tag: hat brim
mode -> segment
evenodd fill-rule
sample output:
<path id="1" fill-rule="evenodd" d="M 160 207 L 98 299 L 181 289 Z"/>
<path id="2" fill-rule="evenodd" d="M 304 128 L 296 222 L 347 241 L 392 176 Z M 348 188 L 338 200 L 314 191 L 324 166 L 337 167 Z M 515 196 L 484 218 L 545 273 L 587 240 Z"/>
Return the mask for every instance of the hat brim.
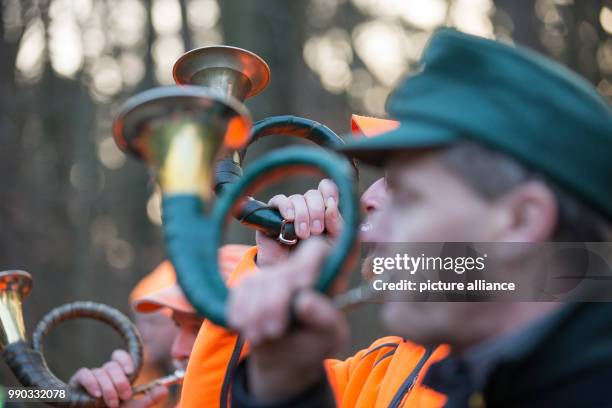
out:
<path id="1" fill-rule="evenodd" d="M 140 313 L 152 313 L 160 310 L 161 309 L 168 309 L 172 311 L 186 313 L 196 313 L 196 311 L 188 301 L 178 285 L 173 285 L 145 296 L 133 302 L 132 305 L 135 310 Z"/>
<path id="2" fill-rule="evenodd" d="M 354 137 L 356 138 L 360 135 L 367 137 L 374 137 L 380 134 L 394 130 L 399 127 L 400 123 L 394 120 L 378 118 L 353 114 L 351 117 L 351 126 Z"/>
<path id="3" fill-rule="evenodd" d="M 445 146 L 455 142 L 460 139 L 456 132 L 449 128 L 443 126 L 420 122 L 412 121 L 410 122 L 401 122 L 400 126 L 395 129 L 371 138 L 365 138 L 355 139 L 349 137 L 349 141 L 344 145 L 337 148 L 338 151 L 359 160 L 364 163 L 376 166 L 384 166 L 387 160 L 395 153 L 407 150 L 422 150 Z"/>

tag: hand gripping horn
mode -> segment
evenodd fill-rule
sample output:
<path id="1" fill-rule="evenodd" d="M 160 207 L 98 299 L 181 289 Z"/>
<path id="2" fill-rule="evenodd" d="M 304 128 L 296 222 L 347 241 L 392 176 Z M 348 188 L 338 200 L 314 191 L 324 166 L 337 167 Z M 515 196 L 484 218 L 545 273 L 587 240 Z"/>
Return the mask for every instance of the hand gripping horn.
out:
<path id="1" fill-rule="evenodd" d="M 230 184 L 237 182 L 242 175 L 242 165 L 249 146 L 261 139 L 270 136 L 290 136 L 304 139 L 326 148 L 334 148 L 343 145 L 344 141 L 334 132 L 326 126 L 313 120 L 300 117 L 287 115 L 288 116 L 276 116 L 257 121 L 252 128 L 248 144 L 235 155 L 228 156 L 220 160 L 216 168 L 215 179 L 215 193 L 220 194 L 228 188 Z M 280 242 L 287 245 L 294 245 L 298 241 L 293 223 L 285 221 L 276 208 L 270 207 L 266 204 L 251 197 L 247 197 L 244 204 L 232 214 L 242 223 L 255 228 L 263 232 L 270 237 L 275 238 Z M 356 165 L 352 162 L 356 178 L 358 174 Z"/>
<path id="2" fill-rule="evenodd" d="M 0 275 L 0 310 L 1 338 L 0 347 L 4 359 L 22 386 L 44 389 L 66 389 L 66 399 L 48 404 L 65 407 L 105 407 L 104 399 L 92 397 L 82 388 L 65 384 L 54 375 L 48 367 L 43 354 L 42 343 L 45 335 L 54 327 L 64 321 L 77 318 L 87 318 L 97 320 L 109 325 L 118 332 L 126 343 L 128 351 L 134 363 L 135 371 L 129 376 L 130 382 L 134 381 L 142 367 L 142 347 L 140 337 L 135 327 L 128 318 L 117 310 L 102 304 L 91 302 L 74 302 L 57 307 L 44 316 L 35 329 L 32 336 L 32 344 L 27 343 L 22 308 L 22 301 L 30 293 L 33 278 L 25 271 L 2 271 Z"/>
<path id="3" fill-rule="evenodd" d="M 179 282 L 189 300 L 198 312 L 217 324 L 227 326 L 225 318 L 228 290 L 219 273 L 217 254 L 224 223 L 228 214 L 240 211 L 245 202 L 239 199 L 243 193 L 251 193 L 263 184 L 293 172 L 301 172 L 307 169 L 322 171 L 337 184 L 340 194 L 340 208 L 345 220 L 345 227 L 336 241 L 335 249 L 325 261 L 317 288 L 324 291 L 342 267 L 356 236 L 358 217 L 356 194 L 352 168 L 346 159 L 318 148 L 280 149 L 253 163 L 238 182 L 229 188 L 213 203 L 213 174 L 217 160 L 246 145 L 251 124 L 248 112 L 239 99 L 253 95 L 265 87 L 269 76 L 265 62 L 250 52 L 231 47 L 209 47 L 208 52 L 188 53 L 180 58 L 174 70 L 175 78 L 186 78 L 183 82 L 198 81 L 198 86 L 167 87 L 147 91 L 128 100 L 121 109 L 113 125 L 114 138 L 121 149 L 143 159 L 157 170 L 157 178 L 163 194 L 163 222 L 169 256 L 177 272 Z"/>

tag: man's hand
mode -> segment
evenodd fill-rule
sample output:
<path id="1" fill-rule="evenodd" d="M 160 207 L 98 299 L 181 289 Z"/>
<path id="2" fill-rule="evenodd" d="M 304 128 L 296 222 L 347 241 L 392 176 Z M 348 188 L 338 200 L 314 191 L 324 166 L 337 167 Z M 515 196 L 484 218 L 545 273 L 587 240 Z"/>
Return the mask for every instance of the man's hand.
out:
<path id="1" fill-rule="evenodd" d="M 339 233 L 342 223 L 338 208 L 339 196 L 336 185 L 330 179 L 323 179 L 316 190 L 309 190 L 303 195 L 296 194 L 288 197 L 282 194 L 274 196 L 267 204 L 278 209 L 281 215 L 285 220 L 294 223 L 296 234 L 299 239 L 305 240 L 312 236 L 321 235 L 325 230 L 332 238 Z M 292 247 L 280 244 L 277 240 L 257 231 L 256 236 L 256 244 L 258 248 L 257 262 L 260 267 L 271 265 L 287 260 Z"/>
<path id="2" fill-rule="evenodd" d="M 284 262 L 243 279 L 231 293 L 228 319 L 231 326 L 239 331 L 251 345 L 248 368 L 249 388 L 257 399 L 269 402 L 281 400 L 297 394 L 319 381 L 324 374 L 322 362 L 325 358 L 335 355 L 346 345 L 348 338 L 348 327 L 344 318 L 326 297 L 310 289 L 318 275 L 318 268 L 329 247 L 323 240 L 315 239 L 306 242 Z M 296 322 L 290 322 L 290 311 L 292 306 Z M 296 323 L 296 327 L 290 327 L 290 323 Z"/>
<path id="3" fill-rule="evenodd" d="M 154 388 L 144 395 L 136 399 L 132 399 L 132 387 L 129 381 L 128 376 L 132 374 L 134 370 L 134 365 L 130 355 L 125 350 L 115 350 L 112 354 L 111 359 L 101 367 L 92 369 L 86 368 L 81 368 L 73 375 L 69 381 L 70 385 L 78 385 L 82 387 L 91 395 L 97 398 L 102 397 L 108 407 L 115 408 L 120 406 L 123 408 L 146 408 L 154 405 L 166 398 L 168 391 L 166 387 L 160 386 Z"/>

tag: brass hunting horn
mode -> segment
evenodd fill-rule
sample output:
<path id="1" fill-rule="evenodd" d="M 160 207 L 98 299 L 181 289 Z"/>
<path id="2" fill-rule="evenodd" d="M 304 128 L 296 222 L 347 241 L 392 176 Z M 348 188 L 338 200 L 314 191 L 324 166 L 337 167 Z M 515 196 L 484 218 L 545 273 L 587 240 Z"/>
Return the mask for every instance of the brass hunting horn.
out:
<path id="1" fill-rule="evenodd" d="M 314 147 L 284 148 L 268 154 L 250 165 L 241 177 L 218 190 L 217 200 L 213 202 L 215 167 L 219 159 L 239 156 L 236 152 L 248 144 L 252 125 L 249 114 L 241 100 L 259 93 L 265 86 L 269 77 L 267 65 L 255 54 L 237 48 L 217 46 L 199 49 L 185 54 L 174 66 L 174 76 L 178 83 L 192 85 L 156 88 L 137 95 L 126 102 L 115 119 L 113 131 L 116 142 L 122 150 L 147 161 L 156 170 L 163 197 L 163 224 L 169 256 L 177 272 L 178 280 L 187 297 L 198 312 L 217 324 L 227 326 L 225 318 L 228 290 L 219 272 L 217 253 L 225 220 L 228 214 L 241 214 L 250 201 L 241 197 L 279 178 L 307 171 L 323 172 L 337 184 L 340 195 L 340 209 L 345 221 L 345 227 L 336 241 L 335 248 L 325 261 L 317 288 L 325 291 L 342 267 L 356 237 L 358 218 L 353 170 L 348 161 L 330 152 Z M 282 217 L 277 224 L 279 236 L 282 231 Z"/>
<path id="2" fill-rule="evenodd" d="M 33 332 L 31 344 L 27 343 L 22 308 L 23 299 L 29 294 L 32 284 L 32 278 L 26 271 L 2 271 L 0 275 L 0 309 L 1 337 L 0 348 L 7 364 L 23 386 L 44 389 L 66 389 L 65 400 L 48 403 L 51 405 L 69 407 L 105 407 L 104 399 L 91 397 L 83 388 L 68 385 L 59 380 L 49 369 L 43 355 L 42 344 L 44 337 L 53 327 L 66 320 L 77 318 L 88 318 L 97 320 L 109 325 L 119 333 L 127 345 L 127 349 L 134 363 L 135 371 L 129 378 L 131 382 L 135 379 L 142 365 L 142 347 L 139 335 L 135 327 L 126 316 L 114 309 L 102 304 L 91 302 L 74 302 L 57 307 L 48 313 L 38 324 Z"/>
<path id="3" fill-rule="evenodd" d="M 173 68 L 173 77 L 177 85 L 191 85 L 195 86 L 229 88 L 228 92 L 241 102 L 259 93 L 266 87 L 270 77 L 270 72 L 266 63 L 258 57 L 243 50 L 231 47 L 216 46 L 200 48 L 189 51 L 178 59 Z M 242 166 L 248 147 L 260 139 L 270 136 L 290 136 L 308 140 L 318 145 L 329 148 L 337 147 L 345 143 L 340 137 L 325 125 L 309 119 L 290 115 L 265 118 L 254 123 L 245 146 L 238 151 L 227 155 L 216 164 L 214 189 L 217 195 L 221 194 L 232 184 L 237 182 L 242 175 Z M 285 222 L 277 209 L 271 208 L 264 203 L 248 196 L 242 205 L 231 213 L 239 222 L 259 230 L 286 245 L 294 245 L 298 242 L 293 222 Z M 225 68 L 234 68 L 231 73 L 220 67 L 225 64 Z M 236 60 L 245 64 L 237 67 Z M 354 169 L 357 173 L 357 168 L 353 162 Z M 231 82 L 229 86 L 222 83 Z"/>

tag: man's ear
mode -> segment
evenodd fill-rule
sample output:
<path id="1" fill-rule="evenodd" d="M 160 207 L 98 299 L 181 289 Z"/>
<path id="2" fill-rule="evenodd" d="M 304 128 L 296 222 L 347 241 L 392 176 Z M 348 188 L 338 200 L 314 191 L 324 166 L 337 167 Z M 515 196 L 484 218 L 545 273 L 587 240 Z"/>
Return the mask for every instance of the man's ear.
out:
<path id="1" fill-rule="evenodd" d="M 501 197 L 498 204 L 498 209 L 501 221 L 495 234 L 498 241 L 513 242 L 540 242 L 548 240 L 552 237 L 558 222 L 559 212 L 556 198 L 551 189 L 542 182 L 536 181 L 522 183 Z"/>

